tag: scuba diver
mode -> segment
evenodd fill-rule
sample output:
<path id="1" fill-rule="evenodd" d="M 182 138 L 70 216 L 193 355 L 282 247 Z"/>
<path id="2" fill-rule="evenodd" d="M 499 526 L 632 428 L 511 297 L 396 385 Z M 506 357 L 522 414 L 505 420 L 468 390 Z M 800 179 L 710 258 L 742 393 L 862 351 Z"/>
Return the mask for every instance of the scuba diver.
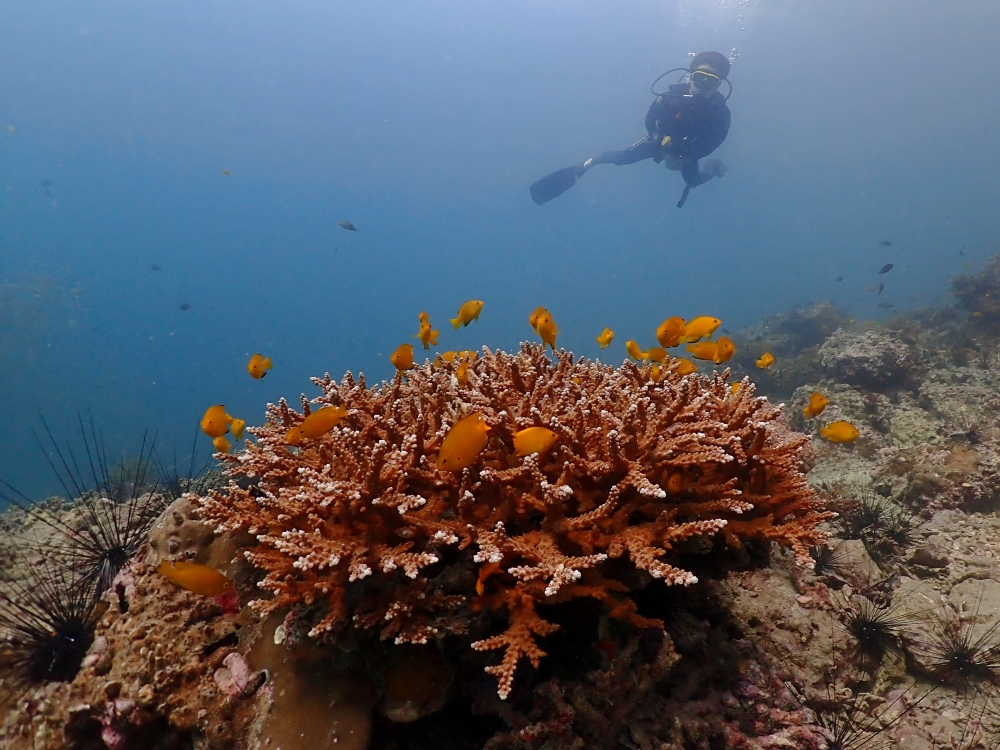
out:
<path id="1" fill-rule="evenodd" d="M 657 97 L 646 114 L 645 123 L 648 135 L 627 149 L 620 151 L 607 151 L 580 164 L 553 172 L 530 186 L 530 194 L 535 203 L 541 205 L 562 194 L 571 187 L 593 166 L 599 164 L 625 165 L 648 159 L 657 163 L 664 162 L 668 169 L 681 172 L 686 184 L 678 208 L 684 205 L 692 188 L 726 174 L 727 167 L 718 159 L 704 159 L 721 145 L 727 136 L 731 117 L 727 102 L 733 88 L 727 79 L 730 69 L 730 61 L 719 52 L 707 51 L 695 55 L 687 68 L 675 68 L 657 78 L 651 87 L 652 93 Z M 686 77 L 660 94 L 655 91 L 656 84 L 665 76 L 676 71 L 686 71 Z M 729 86 L 729 92 L 724 98 L 718 90 L 724 80 Z"/>

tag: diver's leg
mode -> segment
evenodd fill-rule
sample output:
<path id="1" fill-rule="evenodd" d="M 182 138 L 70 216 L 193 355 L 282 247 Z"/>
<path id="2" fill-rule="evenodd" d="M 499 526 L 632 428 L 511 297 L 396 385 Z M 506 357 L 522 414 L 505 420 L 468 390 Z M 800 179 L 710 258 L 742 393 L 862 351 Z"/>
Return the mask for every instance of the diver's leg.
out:
<path id="1" fill-rule="evenodd" d="M 607 151 L 584 162 L 584 167 L 588 168 L 597 164 L 613 164 L 621 166 L 638 162 L 646 159 L 655 158 L 659 155 L 660 149 L 652 140 L 647 137 L 637 142 L 627 149 L 619 151 Z"/>
<path id="2" fill-rule="evenodd" d="M 685 165 L 682 171 L 686 184 L 690 187 L 696 187 L 707 182 L 715 177 L 722 177 L 726 174 L 728 170 L 724 163 L 720 160 L 712 158 L 708 158 L 692 165 Z"/>
<path id="3" fill-rule="evenodd" d="M 680 201 L 676 204 L 679 209 L 685 204 L 691 189 L 705 183 L 715 177 L 721 177 L 726 174 L 727 169 L 723 162 L 717 159 L 703 159 L 699 165 L 698 161 L 685 163 L 680 170 L 685 181 L 685 186 Z"/>
<path id="4" fill-rule="evenodd" d="M 536 204 L 541 205 L 562 194 L 571 187 L 595 164 L 610 163 L 618 165 L 629 164 L 651 158 L 660 159 L 660 150 L 657 144 L 645 138 L 624 151 L 609 151 L 587 160 L 584 163 L 562 169 L 547 175 L 530 186 L 530 194 Z"/>

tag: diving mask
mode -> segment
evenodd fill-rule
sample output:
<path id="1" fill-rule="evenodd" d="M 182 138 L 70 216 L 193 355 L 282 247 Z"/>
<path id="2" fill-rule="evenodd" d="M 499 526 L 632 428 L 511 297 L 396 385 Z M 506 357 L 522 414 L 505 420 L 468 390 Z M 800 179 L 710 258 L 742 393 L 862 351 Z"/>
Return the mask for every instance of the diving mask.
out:
<path id="1" fill-rule="evenodd" d="M 711 90 L 717 89 L 721 85 L 722 80 L 718 75 L 704 70 L 696 70 L 690 74 L 690 80 L 697 88 Z"/>

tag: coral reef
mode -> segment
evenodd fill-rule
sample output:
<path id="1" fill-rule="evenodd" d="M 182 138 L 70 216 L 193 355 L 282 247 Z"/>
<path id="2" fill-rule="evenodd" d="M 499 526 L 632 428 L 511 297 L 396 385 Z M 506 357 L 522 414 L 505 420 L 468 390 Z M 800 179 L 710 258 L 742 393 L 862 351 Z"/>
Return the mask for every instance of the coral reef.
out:
<path id="1" fill-rule="evenodd" d="M 579 361 L 566 352 L 552 365 L 541 348 L 525 345 L 518 355 L 487 352 L 472 366 L 467 388 L 459 386 L 450 367 L 425 366 L 374 390 L 348 376 L 339 384 L 328 377 L 313 380 L 323 393 L 313 403 L 346 407 L 350 415 L 329 433 L 294 450 L 284 436 L 314 409 L 304 397 L 301 416 L 282 403 L 268 407 L 269 426 L 251 430 L 258 443 L 225 460 L 230 474 L 255 480 L 246 490 L 236 482 L 201 499 L 204 517 L 222 532 L 249 531 L 259 542 L 245 557 L 267 575 L 258 585 L 274 595 L 249 604 L 263 614 L 291 609 L 295 617 L 313 617 L 311 637 L 330 635 L 349 623 L 401 645 L 467 633 L 492 612 L 506 611 L 505 631 L 470 643 L 478 651 L 503 650 L 502 660 L 485 668 L 498 679 L 500 697 L 510 694 L 518 661 L 524 656 L 536 668 L 545 654 L 536 641 L 558 629 L 536 610 L 586 597 L 601 602 L 610 616 L 643 628 L 661 624 L 638 613 L 632 594 L 638 570 L 671 584 L 689 585 L 698 579 L 678 562 L 679 552 L 710 549 L 718 531 L 734 549 L 751 539 L 769 539 L 792 549 L 803 564 L 811 564 L 808 549 L 826 538 L 818 525 L 831 516 L 807 486 L 798 468 L 804 439 L 786 429 L 779 410 L 755 395 L 749 382 L 733 395 L 723 377 L 667 377 L 655 384 L 642 369 L 627 364 L 618 369 Z M 490 428 L 490 440 L 475 466 L 459 473 L 436 469 L 436 455 L 451 424 L 476 411 Z M 559 435 L 558 444 L 547 454 L 516 457 L 511 437 L 520 430 L 541 424 Z M 665 489 L 673 475 L 678 489 Z"/>
<path id="2" fill-rule="evenodd" d="M 216 684 L 214 677 L 237 645 L 236 624 L 214 600 L 180 590 L 143 563 L 135 562 L 128 576 L 128 607 L 109 606 L 95 628 L 93 643 L 79 673 L 71 682 L 49 683 L 19 695 L 17 711 L 9 711 L 0 730 L 0 744 L 5 748 L 59 749 L 70 747 L 100 747 L 100 741 L 110 750 L 153 746 L 154 739 L 162 743 L 159 747 L 191 747 L 195 737 L 207 747 L 233 747 L 234 738 L 246 734 L 245 724 L 254 716 L 252 710 L 237 714 L 237 710 L 251 695 L 230 696 Z"/>
<path id="3" fill-rule="evenodd" d="M 915 356 L 910 347 L 898 339 L 875 331 L 855 333 L 839 328 L 821 346 L 818 353 L 821 364 L 828 375 L 842 382 L 872 390 L 882 390 L 898 383 L 909 374 L 915 362 Z"/>
<path id="4" fill-rule="evenodd" d="M 560 353 L 551 363 L 536 346 L 511 354 L 484 352 L 460 385 L 454 364 L 425 365 L 371 389 L 360 379 L 315 379 L 321 395 L 297 411 L 280 401 L 244 451 L 220 459 L 232 482 L 188 495 L 162 515 L 137 559 L 123 570 L 87 622 L 93 638 L 79 668 L 18 683 L 0 728 L 4 750 L 260 750 L 274 746 L 361 750 L 489 750 L 864 748 L 979 750 L 1000 748 L 1000 379 L 1000 345 L 989 305 L 1000 285 L 1000 259 L 979 275 L 955 278 L 960 307 L 917 310 L 881 323 L 849 321 L 831 305 L 817 305 L 774 318 L 742 333 L 734 365 L 751 375 L 733 395 L 724 375 L 652 378 L 645 366 L 603 367 Z M 9 512 L 0 517 L 3 586 L 21 591 L 30 585 L 23 562 L 61 536 L 43 517 L 83 529 L 94 524 L 85 501 L 41 503 L 44 513 Z M 237 612 L 221 601 L 177 589 L 154 570 L 163 555 L 201 561 L 229 576 L 245 605 Z M 451 425 L 478 413 L 490 429 L 482 453 L 462 472 L 440 470 L 436 459 Z M 321 406 L 344 406 L 348 415 L 327 434 L 289 446 L 285 435 Z M 519 456 L 513 436 L 528 427 L 545 427 L 559 438 L 543 452 Z M 818 438 L 818 426 L 841 419 L 858 426 L 860 438 L 839 446 Z M 0 678 L 10 681 L 19 642 L 9 622 L 0 631 Z M 820 419 L 807 419 L 801 410 L 814 390 L 830 399 Z M 776 353 L 776 364 L 762 372 L 752 363 L 764 350 Z"/>
<path id="5" fill-rule="evenodd" d="M 951 288 L 961 307 L 976 315 L 977 319 L 976 323 L 984 327 L 995 329 L 1000 325 L 1000 253 L 988 259 L 979 275 L 957 275 L 951 279 Z"/>
<path id="6" fill-rule="evenodd" d="M 737 376 L 749 375 L 755 383 L 773 397 L 786 397 L 801 383 L 823 377 L 823 373 L 815 352 L 835 330 L 849 325 L 849 316 L 829 302 L 821 302 L 771 316 L 733 335 L 737 344 L 737 352 L 731 363 Z M 756 361 L 766 352 L 770 352 L 779 364 L 766 369 L 757 368 Z"/>
<path id="7" fill-rule="evenodd" d="M 741 332 L 739 338 L 751 351 L 743 357 L 748 361 L 754 361 L 765 351 L 770 351 L 778 358 L 794 357 L 811 348 L 820 346 L 834 331 L 847 325 L 849 316 L 829 302 L 822 302 L 776 314 Z"/>
<path id="8" fill-rule="evenodd" d="M 150 555 L 155 566 L 164 559 L 174 561 L 180 560 L 203 564 L 209 559 L 211 545 L 215 538 L 214 529 L 201 519 L 200 507 L 194 504 L 189 498 L 181 497 L 168 506 L 152 526 L 149 533 Z"/>

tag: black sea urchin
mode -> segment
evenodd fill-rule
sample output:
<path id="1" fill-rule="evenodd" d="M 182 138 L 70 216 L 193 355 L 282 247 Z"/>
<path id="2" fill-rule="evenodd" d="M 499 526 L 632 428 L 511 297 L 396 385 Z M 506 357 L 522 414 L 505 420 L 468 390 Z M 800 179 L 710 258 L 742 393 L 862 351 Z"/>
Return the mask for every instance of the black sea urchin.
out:
<path id="1" fill-rule="evenodd" d="M 985 627 L 977 627 L 973 620 L 960 620 L 940 619 L 937 628 L 932 635 L 932 641 L 925 646 L 928 670 L 933 678 L 939 682 L 961 691 L 978 690 L 996 691 L 1000 686 L 1000 619 Z"/>
<path id="2" fill-rule="evenodd" d="M 857 539 L 862 541 L 870 557 L 883 570 L 887 564 L 913 542 L 917 530 L 922 522 L 916 514 L 882 497 L 869 488 L 861 488 L 852 493 L 851 497 L 839 503 L 836 509 L 840 515 L 835 524 L 837 534 L 843 539 Z"/>
<path id="3" fill-rule="evenodd" d="M 882 531 L 882 536 L 894 545 L 897 553 L 912 545 L 917 535 L 917 531 L 926 521 L 910 510 L 894 503 L 889 503 L 885 515 Z"/>
<path id="4" fill-rule="evenodd" d="M 178 460 L 176 445 L 173 451 L 172 461 L 169 465 L 158 457 L 154 459 L 156 466 L 158 478 L 158 487 L 169 503 L 188 492 L 200 495 L 205 494 L 211 483 L 212 477 L 207 471 L 212 459 L 211 454 L 205 459 L 204 463 L 198 464 L 197 457 L 198 442 L 201 432 L 200 428 L 195 430 L 195 435 L 190 455 L 186 459 L 187 468 L 185 472 L 181 467 L 182 462 Z"/>
<path id="5" fill-rule="evenodd" d="M 33 559 L 21 552 L 11 579 L 0 583 L 0 694 L 15 691 L 28 685 L 51 681 L 72 681 L 94 639 L 94 629 L 104 606 L 100 601 L 93 581 L 81 581 L 57 560 L 45 557 Z"/>
<path id="6" fill-rule="evenodd" d="M 881 516 L 878 522 L 870 526 L 861 533 L 860 538 L 871 558 L 883 570 L 894 558 L 898 558 L 914 541 L 917 530 L 923 522 L 918 516 L 911 511 L 887 500 L 883 506 Z"/>
<path id="7" fill-rule="evenodd" d="M 53 472 L 66 493 L 71 514 L 63 514 L 34 503 L 1 479 L 0 484 L 13 494 L 0 493 L 1 497 L 21 508 L 32 517 L 57 532 L 58 539 L 49 543 L 83 582 L 94 581 L 98 597 L 108 589 L 119 572 L 145 542 L 150 528 L 165 506 L 165 501 L 154 482 L 146 481 L 152 463 L 155 437 L 151 441 L 144 435 L 137 459 L 109 466 L 102 439 L 90 418 L 88 427 L 78 415 L 82 448 L 79 458 L 68 442 L 61 448 L 43 418 L 42 422 L 49 445 L 36 437 Z"/>
<path id="8" fill-rule="evenodd" d="M 844 628 L 855 640 L 860 668 L 870 673 L 879 667 L 887 654 L 899 649 L 899 634 L 909 621 L 906 617 L 900 614 L 898 605 L 880 606 L 864 596 L 854 595 L 841 610 L 841 621 Z"/>
<path id="9" fill-rule="evenodd" d="M 885 522 L 887 506 L 886 500 L 867 487 L 854 491 L 850 497 L 834 506 L 839 515 L 835 523 L 835 527 L 839 536 L 844 539 L 862 539 L 866 532 L 874 527 L 881 527 Z"/>
<path id="10" fill-rule="evenodd" d="M 849 571 L 841 542 L 830 546 L 815 546 L 811 548 L 810 553 L 814 561 L 813 572 L 815 576 L 824 576 L 834 579 L 841 584 L 847 582 Z"/>
<path id="11" fill-rule="evenodd" d="M 914 703 L 904 700 L 911 690 L 902 691 L 894 700 L 875 709 L 870 702 L 872 696 L 862 692 L 855 692 L 850 700 L 841 704 L 838 711 L 820 713 L 820 720 L 831 736 L 828 746 L 829 750 L 887 750 L 894 745 L 887 732 L 927 697 L 934 689 L 925 691 Z M 886 718 L 890 712 L 897 708 L 897 703 L 899 710 L 892 718 Z"/>

